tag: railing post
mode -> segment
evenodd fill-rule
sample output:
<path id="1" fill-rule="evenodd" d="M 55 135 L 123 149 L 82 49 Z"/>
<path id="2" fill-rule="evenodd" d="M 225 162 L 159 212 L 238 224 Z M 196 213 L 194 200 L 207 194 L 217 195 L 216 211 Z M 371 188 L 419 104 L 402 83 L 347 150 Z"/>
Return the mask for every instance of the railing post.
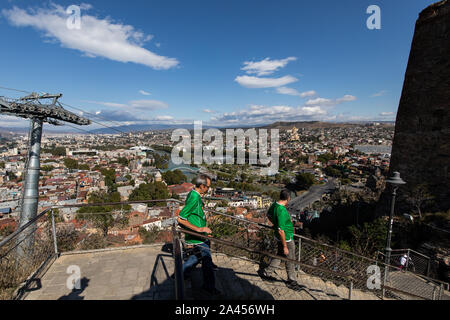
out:
<path id="1" fill-rule="evenodd" d="M 54 216 L 54 212 L 52 208 L 51 212 L 51 216 L 52 230 L 53 239 L 54 243 L 54 250 L 56 255 L 58 255 L 58 249 L 57 242 L 56 229 Z"/>
<path id="2" fill-rule="evenodd" d="M 441 300 L 442 299 L 442 295 L 443 287 L 442 283 L 440 284 L 439 295 L 438 300 Z"/>
<path id="3" fill-rule="evenodd" d="M 298 244 L 299 248 L 298 251 L 299 249 L 298 254 L 298 260 L 301 264 L 301 246 L 302 244 L 301 237 L 299 237 Z M 295 266 L 296 271 L 299 271 L 300 270 L 300 266 L 298 265 Z"/>
<path id="4" fill-rule="evenodd" d="M 433 287 L 432 300 L 436 300 L 436 288 L 438 287 L 435 286 Z"/>
<path id="5" fill-rule="evenodd" d="M 405 269 L 405 271 L 408 271 L 408 268 L 410 256 L 410 249 L 408 249 L 407 252 L 407 259 Z"/>
<path id="6" fill-rule="evenodd" d="M 175 278 L 175 294 L 176 300 L 184 300 L 184 278 L 182 270 L 183 263 L 182 258 L 181 247 L 176 228 L 176 221 L 174 218 L 172 227 L 173 241 L 173 254 L 175 262 L 175 268 L 174 272 Z M 172 215 L 175 219 L 174 209 L 175 211 L 175 205 L 176 204 L 172 203 Z"/>
<path id="7" fill-rule="evenodd" d="M 429 277 L 430 275 L 431 260 L 429 257 L 428 260 L 427 267 L 426 276 Z"/>
<path id="8" fill-rule="evenodd" d="M 301 253 L 302 243 L 302 239 L 300 236 L 299 241 L 299 248 L 298 261 L 301 262 Z"/>
<path id="9" fill-rule="evenodd" d="M 352 300 L 353 283 L 353 282 L 354 281 L 350 281 L 349 289 L 349 293 L 348 300 Z"/>

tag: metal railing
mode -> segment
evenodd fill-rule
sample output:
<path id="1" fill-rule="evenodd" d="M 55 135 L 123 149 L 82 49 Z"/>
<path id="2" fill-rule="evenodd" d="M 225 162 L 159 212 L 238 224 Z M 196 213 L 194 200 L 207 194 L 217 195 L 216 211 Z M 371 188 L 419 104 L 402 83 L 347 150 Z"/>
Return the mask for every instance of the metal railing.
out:
<path id="1" fill-rule="evenodd" d="M 236 263 L 236 271 L 246 261 L 255 264 L 267 264 L 270 259 L 277 258 L 283 261 L 294 263 L 298 272 L 303 275 L 330 282 L 337 286 L 345 286 L 350 293 L 359 291 L 370 293 L 382 298 L 405 299 L 448 299 L 448 284 L 423 276 L 419 277 L 410 272 L 398 272 L 396 266 L 389 265 L 387 269 L 389 273 L 388 282 L 374 283 L 373 289 L 368 289 L 368 268 L 375 266 L 375 270 L 379 270 L 379 274 L 373 273 L 380 279 L 384 279 L 385 264 L 379 261 L 358 255 L 299 235 L 295 235 L 295 261 L 275 255 L 275 245 L 272 227 L 263 223 L 253 221 L 216 211 L 207 209 L 208 215 L 208 225 L 213 232 L 212 237 L 208 237 L 212 244 L 212 251 L 222 257 L 232 257 Z M 154 203 L 163 202 L 172 205 L 172 237 L 174 265 L 174 285 L 176 299 L 186 299 L 184 278 L 182 273 L 183 253 L 180 235 L 191 231 L 177 229 L 174 210 L 176 202 L 181 205 L 181 201 L 173 199 L 157 200 L 132 201 L 115 203 L 81 204 L 58 206 L 46 209 L 28 223 L 0 241 L 0 291 L 3 299 L 20 298 L 24 290 L 33 284 L 37 274 L 42 273 L 59 254 L 61 250 L 58 246 L 65 235 L 55 222 L 53 209 L 83 207 Z M 34 245 L 31 251 L 20 254 L 21 239 L 32 238 Z"/>
<path id="2" fill-rule="evenodd" d="M 431 258 L 423 254 L 411 249 L 393 249 L 391 254 L 390 263 L 392 265 L 411 272 L 429 277 L 430 276 L 431 262 Z M 377 252 L 377 259 L 385 261 L 385 254 L 381 252 Z M 406 265 L 402 266 L 402 258 L 406 255 L 404 264 Z"/>
<path id="3" fill-rule="evenodd" d="M 25 292 L 29 290 L 31 286 L 39 286 L 39 275 L 46 271 L 53 261 L 55 261 L 64 249 L 64 245 L 68 237 L 73 242 L 74 233 L 69 230 L 65 230 L 65 226 L 56 226 L 54 211 L 56 209 L 123 205 L 128 204 L 167 203 L 181 203 L 177 200 L 173 199 L 166 199 L 164 200 L 154 200 L 132 201 L 116 203 L 83 204 L 65 205 L 58 205 L 44 210 L 24 225 L 13 232 L 0 241 L 0 300 L 9 299 L 21 299 Z M 111 212 L 99 212 L 97 213 L 86 213 L 89 214 L 108 214 Z M 172 219 L 174 216 L 174 206 L 172 206 Z M 176 261 L 182 261 L 177 258 Z"/>
<path id="4" fill-rule="evenodd" d="M 379 270 L 380 279 L 382 279 L 381 287 L 390 289 L 376 291 L 379 296 L 383 298 L 387 295 L 392 298 L 400 298 L 396 291 L 402 292 L 403 297 L 407 296 L 425 299 L 435 299 L 439 297 L 448 297 L 448 293 L 444 293 L 444 289 L 448 288 L 448 284 L 435 279 L 417 275 L 411 272 L 403 272 L 400 276 L 398 269 L 395 265 L 386 265 L 382 262 L 359 255 L 339 248 L 316 241 L 300 235 L 294 235 L 296 245 L 297 269 L 302 270 L 307 273 L 333 282 L 337 285 L 348 285 L 348 278 L 352 279 L 353 288 L 364 291 L 375 291 L 368 289 L 368 267 Z M 273 230 L 271 226 L 237 217 L 213 210 L 208 210 L 211 214 L 208 224 L 213 233 L 213 237 L 232 240 L 233 244 L 249 248 L 257 248 L 265 252 L 266 257 L 270 256 L 267 251 L 274 252 Z M 389 272 L 387 282 L 383 282 L 385 269 Z M 248 257 L 252 258 L 252 254 L 247 254 Z M 411 255 L 416 253 L 410 250 Z M 436 292 L 440 292 L 439 296 Z"/>
<path id="5" fill-rule="evenodd" d="M 24 289 L 31 285 L 37 275 L 43 271 L 57 256 L 54 218 L 51 209 L 46 209 L 34 218 L 5 238 L 0 243 L 0 299 L 6 299 L 19 298 L 23 295 Z M 32 243 L 32 248 L 24 244 Z M 47 218 L 50 213 L 50 219 Z"/>

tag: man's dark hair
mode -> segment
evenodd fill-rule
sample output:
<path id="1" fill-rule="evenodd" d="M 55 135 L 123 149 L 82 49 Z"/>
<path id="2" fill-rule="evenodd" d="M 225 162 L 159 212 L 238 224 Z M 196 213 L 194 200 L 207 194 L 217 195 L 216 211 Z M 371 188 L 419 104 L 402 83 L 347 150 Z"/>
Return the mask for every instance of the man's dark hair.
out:
<path id="1" fill-rule="evenodd" d="M 289 200 L 290 198 L 290 194 L 289 190 L 284 189 L 284 191 L 283 189 L 280 193 L 280 200 L 282 201 Z"/>

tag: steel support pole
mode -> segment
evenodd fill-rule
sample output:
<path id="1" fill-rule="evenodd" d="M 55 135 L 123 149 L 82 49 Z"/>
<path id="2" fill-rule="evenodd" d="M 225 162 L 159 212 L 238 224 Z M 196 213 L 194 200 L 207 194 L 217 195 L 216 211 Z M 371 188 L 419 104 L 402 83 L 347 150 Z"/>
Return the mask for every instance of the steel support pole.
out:
<path id="1" fill-rule="evenodd" d="M 40 163 L 41 140 L 42 136 L 43 122 L 42 118 L 33 118 L 31 121 L 29 141 L 28 160 L 25 174 L 23 194 L 19 226 L 20 227 L 24 225 L 31 220 L 36 217 L 38 206 L 38 189 L 39 185 Z M 34 241 L 34 233 L 37 223 L 34 223 L 18 237 L 18 241 L 20 244 L 17 249 L 18 255 L 20 258 L 24 258 L 32 252 Z"/>
<path id="2" fill-rule="evenodd" d="M 54 250 L 56 255 L 58 255 L 57 238 L 56 233 L 56 229 L 54 216 L 54 212 L 55 211 L 51 210 L 51 214 L 52 228 L 52 232 L 54 244 Z"/>
<path id="3" fill-rule="evenodd" d="M 408 249 L 407 252 L 407 257 L 406 266 L 406 270 L 404 271 L 408 271 L 408 270 L 410 255 L 410 249 Z"/>
<path id="4" fill-rule="evenodd" d="M 391 254 L 392 250 L 390 246 L 391 246 L 391 240 L 392 234 L 393 220 L 395 203 L 396 193 L 398 187 L 396 185 L 393 190 L 391 207 L 389 219 L 388 229 L 387 240 L 386 249 L 385 270 L 384 277 L 382 294 L 384 299 L 385 291 L 384 286 L 386 286 L 386 282 L 388 281 L 388 277 L 390 261 Z"/>
<path id="5" fill-rule="evenodd" d="M 354 281 L 351 281 L 349 287 L 349 293 L 348 300 L 352 300 L 353 283 L 353 282 Z"/>

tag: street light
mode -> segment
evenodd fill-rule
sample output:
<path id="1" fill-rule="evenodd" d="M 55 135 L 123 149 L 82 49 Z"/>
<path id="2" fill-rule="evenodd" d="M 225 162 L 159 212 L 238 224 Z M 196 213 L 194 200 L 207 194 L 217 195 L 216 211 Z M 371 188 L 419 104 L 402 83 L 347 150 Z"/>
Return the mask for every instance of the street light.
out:
<path id="1" fill-rule="evenodd" d="M 388 232 L 387 236 L 386 253 L 385 268 L 384 281 L 384 285 L 386 284 L 388 272 L 388 266 L 390 263 L 391 251 L 393 250 L 390 248 L 391 242 L 392 230 L 393 224 L 394 208 L 395 204 L 396 192 L 399 186 L 407 183 L 401 179 L 400 174 L 399 172 L 394 172 L 394 175 L 385 182 L 392 184 L 393 186 L 392 200 L 390 214 Z M 384 287 L 383 289 L 383 297 L 384 295 Z"/>

